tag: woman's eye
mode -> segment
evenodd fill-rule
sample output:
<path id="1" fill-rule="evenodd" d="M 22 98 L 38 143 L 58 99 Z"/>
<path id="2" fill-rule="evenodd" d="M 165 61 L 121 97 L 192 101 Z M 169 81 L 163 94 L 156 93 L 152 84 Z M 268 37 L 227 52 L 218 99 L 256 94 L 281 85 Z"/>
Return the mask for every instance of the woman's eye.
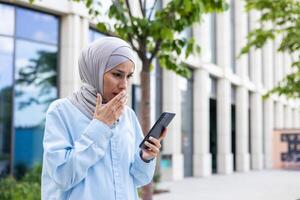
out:
<path id="1" fill-rule="evenodd" d="M 132 73 L 131 75 L 128 75 L 127 78 L 129 79 L 133 77 Z"/>
<path id="2" fill-rule="evenodd" d="M 119 78 L 123 76 L 122 75 L 117 73 L 113 73 L 114 76 Z"/>

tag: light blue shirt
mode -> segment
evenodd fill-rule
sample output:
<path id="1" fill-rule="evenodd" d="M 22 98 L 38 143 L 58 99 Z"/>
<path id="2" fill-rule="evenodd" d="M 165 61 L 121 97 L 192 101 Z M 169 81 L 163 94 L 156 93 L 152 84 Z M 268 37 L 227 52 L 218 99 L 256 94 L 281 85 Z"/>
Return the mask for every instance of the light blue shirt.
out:
<path id="1" fill-rule="evenodd" d="M 127 106 L 125 110 L 119 119 L 119 123 L 111 127 L 96 119 L 90 120 L 75 107 L 67 98 L 57 100 L 52 103 L 47 111 L 44 140 L 44 150 L 42 180 L 42 200 L 138 200 L 137 188 L 149 183 L 152 179 L 154 172 L 156 160 L 155 159 L 147 163 L 142 160 L 139 154 L 140 150 L 138 146 L 143 138 L 143 134 L 136 116 L 134 112 Z"/>

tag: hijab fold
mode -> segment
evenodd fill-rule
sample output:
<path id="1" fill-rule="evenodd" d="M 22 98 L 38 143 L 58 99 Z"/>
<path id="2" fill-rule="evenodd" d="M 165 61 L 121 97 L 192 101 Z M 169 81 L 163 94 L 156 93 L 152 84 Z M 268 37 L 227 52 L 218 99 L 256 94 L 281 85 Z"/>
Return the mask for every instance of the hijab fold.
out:
<path id="1" fill-rule="evenodd" d="M 133 51 L 128 43 L 123 40 L 119 38 L 113 37 L 104 37 L 98 40 L 97 40 L 91 44 L 81 52 L 78 63 L 79 67 L 79 72 L 82 83 L 81 88 L 70 96 L 68 98 L 72 103 L 75 106 L 85 115 L 92 120 L 96 104 L 96 96 L 99 92 L 103 97 L 103 79 L 104 73 L 112 69 L 118 65 L 130 59 L 134 64 L 134 55 Z"/>

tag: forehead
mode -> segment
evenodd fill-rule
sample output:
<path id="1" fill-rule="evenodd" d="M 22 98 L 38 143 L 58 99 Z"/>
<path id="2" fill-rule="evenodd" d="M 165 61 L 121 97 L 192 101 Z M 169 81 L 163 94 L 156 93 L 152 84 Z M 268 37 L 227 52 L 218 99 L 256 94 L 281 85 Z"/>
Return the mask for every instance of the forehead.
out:
<path id="1" fill-rule="evenodd" d="M 120 71 L 128 73 L 130 73 L 134 72 L 135 67 L 133 62 L 129 60 L 127 61 L 126 61 L 120 64 L 113 68 L 113 71 Z"/>

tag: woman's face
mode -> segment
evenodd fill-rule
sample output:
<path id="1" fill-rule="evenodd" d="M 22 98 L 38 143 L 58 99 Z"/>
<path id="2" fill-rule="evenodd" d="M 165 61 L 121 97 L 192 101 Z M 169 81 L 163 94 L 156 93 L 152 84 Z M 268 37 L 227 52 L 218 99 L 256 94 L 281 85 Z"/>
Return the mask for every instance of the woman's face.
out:
<path id="1" fill-rule="evenodd" d="M 134 68 L 134 64 L 132 61 L 128 60 L 118 65 L 109 71 L 108 70 L 105 74 L 104 72 L 103 83 L 103 103 L 107 103 L 108 102 L 112 99 L 119 93 L 123 90 L 127 91 L 128 88 L 131 83 L 132 75 L 133 77 Z"/>

